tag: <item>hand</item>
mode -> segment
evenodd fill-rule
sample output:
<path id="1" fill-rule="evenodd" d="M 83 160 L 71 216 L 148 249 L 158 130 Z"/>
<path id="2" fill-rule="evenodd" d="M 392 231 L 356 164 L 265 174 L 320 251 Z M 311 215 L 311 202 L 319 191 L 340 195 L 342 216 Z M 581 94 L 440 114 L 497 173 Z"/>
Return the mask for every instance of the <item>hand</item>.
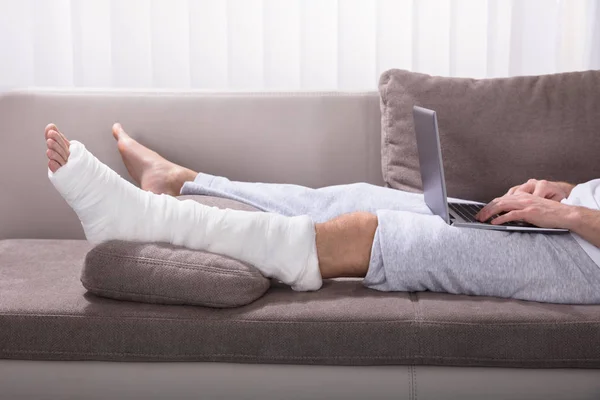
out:
<path id="1" fill-rule="evenodd" d="M 574 186 L 565 182 L 555 182 L 544 180 L 529 179 L 526 183 L 512 187 L 505 195 L 512 195 L 518 193 L 528 193 L 540 197 L 560 202 L 562 200 L 568 197 Z"/>
<path id="2" fill-rule="evenodd" d="M 568 228 L 573 206 L 566 205 L 559 202 L 522 192 L 513 194 L 508 194 L 494 200 L 488 204 L 476 215 L 476 219 L 482 222 L 486 221 L 495 215 L 505 212 L 507 213 L 494 218 L 490 224 L 497 225 L 512 221 L 524 221 L 543 228 Z"/>

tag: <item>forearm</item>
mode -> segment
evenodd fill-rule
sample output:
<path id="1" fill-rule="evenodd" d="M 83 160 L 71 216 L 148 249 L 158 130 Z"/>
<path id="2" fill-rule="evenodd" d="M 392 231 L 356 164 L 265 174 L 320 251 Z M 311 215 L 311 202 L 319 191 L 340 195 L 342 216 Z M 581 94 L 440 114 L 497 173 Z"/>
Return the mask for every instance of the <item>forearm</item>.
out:
<path id="1" fill-rule="evenodd" d="M 566 227 L 587 241 L 600 248 L 600 210 L 595 210 L 584 207 L 572 206 L 568 206 L 572 209 L 571 212 L 567 218 L 568 221 Z"/>

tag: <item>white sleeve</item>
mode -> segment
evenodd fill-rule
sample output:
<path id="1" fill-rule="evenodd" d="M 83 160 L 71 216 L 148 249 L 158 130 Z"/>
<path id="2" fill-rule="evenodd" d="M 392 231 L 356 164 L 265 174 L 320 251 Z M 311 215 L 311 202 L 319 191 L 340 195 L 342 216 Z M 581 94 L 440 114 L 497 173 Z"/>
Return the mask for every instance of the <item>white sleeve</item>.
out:
<path id="1" fill-rule="evenodd" d="M 577 185 L 571 192 L 568 198 L 562 200 L 561 203 L 576 206 L 581 206 L 593 209 L 600 210 L 600 179 L 596 179 L 588 182 Z"/>

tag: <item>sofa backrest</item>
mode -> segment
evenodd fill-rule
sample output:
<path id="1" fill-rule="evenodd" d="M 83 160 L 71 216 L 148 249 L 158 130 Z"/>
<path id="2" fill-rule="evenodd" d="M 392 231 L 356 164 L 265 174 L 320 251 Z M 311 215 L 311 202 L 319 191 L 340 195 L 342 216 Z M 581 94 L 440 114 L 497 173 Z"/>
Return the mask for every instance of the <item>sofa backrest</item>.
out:
<path id="1" fill-rule="evenodd" d="M 47 177 L 47 160 L 45 155 L 44 126 L 53 121 L 69 138 L 81 141 L 100 159 L 124 177 L 129 178 L 111 135 L 111 125 L 118 120 L 131 136 L 173 161 L 195 170 L 229 177 L 233 180 L 291 183 L 315 187 L 356 182 L 383 183 L 380 158 L 380 121 L 379 98 L 377 92 L 359 93 L 205 93 L 94 91 L 19 91 L 0 95 L 0 238 L 83 238 L 83 232 L 76 216 L 53 188 Z"/>

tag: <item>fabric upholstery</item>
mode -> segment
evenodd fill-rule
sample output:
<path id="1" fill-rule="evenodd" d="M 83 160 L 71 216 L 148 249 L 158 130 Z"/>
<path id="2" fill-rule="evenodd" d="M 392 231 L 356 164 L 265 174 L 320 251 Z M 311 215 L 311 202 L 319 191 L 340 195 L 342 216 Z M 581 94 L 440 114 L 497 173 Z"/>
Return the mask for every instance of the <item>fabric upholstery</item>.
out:
<path id="1" fill-rule="evenodd" d="M 359 280 L 326 280 L 322 290 L 312 293 L 295 292 L 284 285 L 274 284 L 264 296 L 243 307 L 218 309 L 205 307 L 151 304 L 112 300 L 86 293 L 78 278 L 85 256 L 92 247 L 82 240 L 0 240 L 0 358 L 49 360 L 184 361 L 208 361 L 305 364 L 364 365 L 402 364 L 557 368 L 562 367 L 600 368 L 600 306 L 556 305 L 482 297 L 460 296 L 425 292 L 417 294 L 380 292 L 364 288 Z"/>
<path id="2" fill-rule="evenodd" d="M 222 308 L 227 307 L 236 307 L 250 303 L 264 294 L 270 286 L 270 280 L 262 276 L 258 270 L 250 265 L 228 257 L 203 251 L 197 251 L 164 243 L 139 243 L 123 241 L 112 241 L 98 244 L 86 256 L 81 278 L 82 285 L 95 295 L 122 300 L 166 304 L 183 304 Z M 259 211 L 253 207 L 233 200 L 203 196 L 180 196 L 182 200 L 190 199 L 209 206 L 250 211 Z"/>
<path id="3" fill-rule="evenodd" d="M 600 132 L 600 71 L 575 72 L 541 76 L 531 76 L 481 80 L 432 76 L 400 70 L 390 70 L 381 75 L 379 87 L 381 98 L 382 124 L 382 169 L 385 183 L 394 188 L 411 191 L 422 191 L 412 112 L 412 106 L 417 105 L 435 110 L 437 114 L 448 196 L 486 202 L 505 193 L 509 188 L 533 178 L 582 183 L 596 178 L 600 167 L 600 143 L 597 139 Z"/>
<path id="4" fill-rule="evenodd" d="M 94 294 L 115 299 L 164 304 L 183 304 L 213 307 L 234 307 L 248 304 L 263 295 L 269 289 L 270 281 L 261 275 L 258 270 L 240 261 L 216 254 L 200 251 L 195 251 L 162 243 L 136 243 L 121 241 L 112 241 L 98 245 L 87 254 L 81 278 L 83 286 Z"/>

